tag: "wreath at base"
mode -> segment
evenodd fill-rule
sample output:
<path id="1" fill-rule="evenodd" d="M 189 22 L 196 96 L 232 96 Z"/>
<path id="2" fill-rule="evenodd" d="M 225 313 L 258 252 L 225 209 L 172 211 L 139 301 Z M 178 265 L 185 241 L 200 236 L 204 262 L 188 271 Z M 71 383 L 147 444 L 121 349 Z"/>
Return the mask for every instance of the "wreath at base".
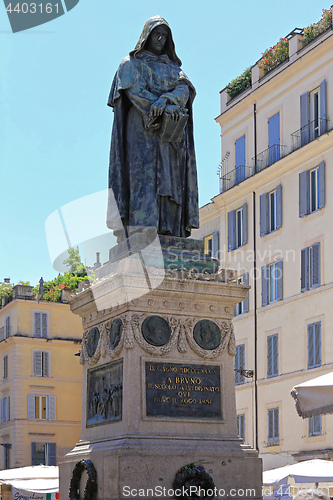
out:
<path id="1" fill-rule="evenodd" d="M 84 491 L 83 500 L 95 500 L 97 491 L 97 473 L 95 468 L 93 464 L 90 460 L 82 460 L 77 462 L 73 470 L 70 484 L 69 495 L 70 500 L 80 500 L 80 480 L 84 469 L 87 473 L 88 477 Z"/>
<path id="2" fill-rule="evenodd" d="M 206 472 L 203 466 L 197 466 L 193 463 L 186 465 L 179 470 L 178 470 L 173 483 L 173 488 L 175 492 L 175 498 L 179 499 L 186 498 L 194 498 L 196 499 L 200 497 L 201 500 L 212 500 L 215 496 L 215 485 L 212 478 L 209 473 Z M 176 490 L 181 491 L 180 495 L 176 493 Z"/>

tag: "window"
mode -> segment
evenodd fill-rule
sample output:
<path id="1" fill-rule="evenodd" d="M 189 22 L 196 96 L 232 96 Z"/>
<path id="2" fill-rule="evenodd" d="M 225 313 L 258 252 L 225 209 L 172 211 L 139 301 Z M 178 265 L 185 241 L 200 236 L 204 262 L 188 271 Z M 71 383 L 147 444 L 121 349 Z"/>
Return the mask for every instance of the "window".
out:
<path id="1" fill-rule="evenodd" d="M 235 316 L 236 316 L 240 315 L 249 311 L 249 292 L 247 292 L 247 295 L 244 301 L 238 303 L 235 307 Z M 249 283 L 249 277 L 248 273 L 244 273 L 244 274 L 238 277 L 237 278 L 237 283 L 240 284 L 248 285 Z"/>
<path id="2" fill-rule="evenodd" d="M 245 378 L 243 374 L 241 372 L 240 374 L 240 370 L 245 370 L 245 344 L 241 344 L 241 345 L 236 346 L 236 354 L 234 363 L 235 375 L 235 385 L 243 384 L 245 382 Z"/>
<path id="3" fill-rule="evenodd" d="M 268 442 L 270 443 L 274 443 L 279 442 L 279 408 L 273 408 L 268 410 Z"/>
<path id="4" fill-rule="evenodd" d="M 28 394 L 28 419 L 47 420 L 56 420 L 56 396 L 38 395 L 32 394 Z"/>
<path id="5" fill-rule="evenodd" d="M 5 355 L 3 358 L 3 378 L 6 379 L 8 378 L 8 355 Z"/>
<path id="6" fill-rule="evenodd" d="M 204 238 L 204 251 L 205 255 L 210 256 L 208 257 L 218 258 L 219 244 L 219 233 L 218 231 Z"/>
<path id="7" fill-rule="evenodd" d="M 7 339 L 10 335 L 10 316 L 7 316 L 6 319 L 5 327 L 6 333 L 6 337 Z"/>
<path id="8" fill-rule="evenodd" d="M 1 424 L 10 420 L 10 415 L 9 408 L 10 410 L 9 403 L 9 396 L 6 396 L 1 399 Z"/>
<path id="9" fill-rule="evenodd" d="M 245 161 L 246 163 L 245 156 L 245 135 L 243 135 L 235 141 L 235 158 L 236 180 L 236 184 L 240 183 L 241 181 L 245 180 Z"/>
<path id="10" fill-rule="evenodd" d="M 320 243 L 316 243 L 309 247 L 307 247 L 301 250 L 301 291 L 303 292 L 312 288 L 319 287 L 321 282 L 320 263 Z"/>
<path id="11" fill-rule="evenodd" d="M 32 443 L 32 465 L 56 465 L 56 443 Z"/>
<path id="12" fill-rule="evenodd" d="M 262 194 L 260 197 L 260 236 L 270 233 L 281 227 L 282 223 L 282 188 L 280 184 L 277 188 L 270 192 Z"/>
<path id="13" fill-rule="evenodd" d="M 33 364 L 34 376 L 45 377 L 49 377 L 49 353 L 44 351 L 34 351 L 33 354 Z"/>
<path id="14" fill-rule="evenodd" d="M 268 165 L 272 164 L 280 159 L 280 115 L 281 114 L 277 113 L 270 117 L 268 121 L 268 149 L 269 147 L 268 156 Z"/>
<path id="15" fill-rule="evenodd" d="M 308 339 L 308 367 L 309 369 L 321 366 L 321 322 L 318 322 L 308 325 L 307 329 Z"/>
<path id="16" fill-rule="evenodd" d="M 320 209 L 325 206 L 325 173 L 324 162 L 322 162 L 314 168 L 299 174 L 299 216 L 302 217 Z"/>
<path id="17" fill-rule="evenodd" d="M 4 469 L 8 469 L 10 468 L 9 451 L 11 445 L 8 443 L 3 443 L 4 457 Z"/>
<path id="18" fill-rule="evenodd" d="M 245 414 L 241 414 L 237 415 L 237 429 L 238 435 L 245 443 Z"/>
<path id="19" fill-rule="evenodd" d="M 309 437 L 322 435 L 322 419 L 321 415 L 317 415 L 319 416 L 315 416 L 308 419 L 309 429 Z"/>
<path id="20" fill-rule="evenodd" d="M 270 303 L 275 301 L 282 300 L 282 276 L 283 278 L 282 269 L 282 258 L 276 262 L 268 265 L 261 268 L 262 276 L 262 307 Z"/>
<path id="21" fill-rule="evenodd" d="M 232 211 L 228 213 L 228 251 L 233 250 L 242 246 L 247 243 L 247 207 L 246 202 L 243 206 L 238 209 Z"/>
<path id="22" fill-rule="evenodd" d="M 300 133 L 301 137 L 301 146 L 303 146 L 317 137 L 325 133 L 327 129 L 326 110 L 326 82 L 324 79 L 319 86 L 311 91 L 305 93 L 300 96 L 300 117 L 301 129 Z"/>
<path id="23" fill-rule="evenodd" d="M 267 377 L 273 377 L 278 376 L 279 373 L 278 368 L 278 334 L 274 334 L 267 337 Z"/>
<path id="24" fill-rule="evenodd" d="M 47 338 L 48 334 L 48 317 L 47 313 L 38 312 L 34 312 L 34 337 Z"/>

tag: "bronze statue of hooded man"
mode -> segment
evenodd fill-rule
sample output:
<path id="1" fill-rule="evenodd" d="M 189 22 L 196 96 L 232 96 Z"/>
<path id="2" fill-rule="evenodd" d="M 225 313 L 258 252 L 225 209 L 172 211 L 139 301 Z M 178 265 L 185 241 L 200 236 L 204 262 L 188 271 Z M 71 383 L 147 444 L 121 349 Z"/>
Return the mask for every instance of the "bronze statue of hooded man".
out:
<path id="1" fill-rule="evenodd" d="M 111 144 L 109 176 L 109 186 L 110 190 L 107 223 L 119 240 L 140 228 L 152 228 L 160 234 L 182 237 L 189 237 L 192 229 L 199 226 L 197 177 L 193 135 L 192 104 L 195 94 L 195 89 L 181 68 L 181 62 L 176 53 L 171 30 L 167 22 L 160 15 L 149 19 L 145 24 L 139 40 L 134 50 L 121 62 L 113 81 L 108 103 L 114 109 L 114 117 Z M 119 214 L 116 214 L 111 199 L 116 201 Z"/>

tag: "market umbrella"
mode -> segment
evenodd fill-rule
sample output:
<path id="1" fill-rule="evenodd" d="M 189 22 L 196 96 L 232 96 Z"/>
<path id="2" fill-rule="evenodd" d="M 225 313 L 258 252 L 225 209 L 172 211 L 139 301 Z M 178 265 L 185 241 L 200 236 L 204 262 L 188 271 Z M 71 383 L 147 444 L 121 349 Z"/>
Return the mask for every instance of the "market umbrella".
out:
<path id="1" fill-rule="evenodd" d="M 263 472 L 263 485 L 277 485 L 286 483 L 289 476 L 293 477 L 296 483 L 311 483 L 328 482 L 333 481 L 333 462 L 319 459 L 313 459 L 274 469 Z"/>
<path id="2" fill-rule="evenodd" d="M 299 415 L 304 418 L 331 413 L 333 413 L 333 372 L 329 372 L 329 373 L 305 382 L 294 387 L 291 392 L 292 397 L 296 400 L 296 408 Z"/>

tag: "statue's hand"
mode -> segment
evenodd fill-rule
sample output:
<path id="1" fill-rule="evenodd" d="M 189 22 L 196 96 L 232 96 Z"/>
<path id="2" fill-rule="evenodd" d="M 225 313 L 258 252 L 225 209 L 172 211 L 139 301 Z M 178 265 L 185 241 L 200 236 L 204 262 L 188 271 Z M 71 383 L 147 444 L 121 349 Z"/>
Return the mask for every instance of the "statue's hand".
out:
<path id="1" fill-rule="evenodd" d="M 167 99 L 163 97 L 161 97 L 151 105 L 150 110 L 149 116 L 152 117 L 157 117 L 161 115 L 164 111 L 166 107 L 167 103 Z"/>
<path id="2" fill-rule="evenodd" d="M 172 119 L 178 121 L 180 117 L 183 114 L 179 105 L 168 104 L 165 109 L 165 112 L 171 115 Z"/>

